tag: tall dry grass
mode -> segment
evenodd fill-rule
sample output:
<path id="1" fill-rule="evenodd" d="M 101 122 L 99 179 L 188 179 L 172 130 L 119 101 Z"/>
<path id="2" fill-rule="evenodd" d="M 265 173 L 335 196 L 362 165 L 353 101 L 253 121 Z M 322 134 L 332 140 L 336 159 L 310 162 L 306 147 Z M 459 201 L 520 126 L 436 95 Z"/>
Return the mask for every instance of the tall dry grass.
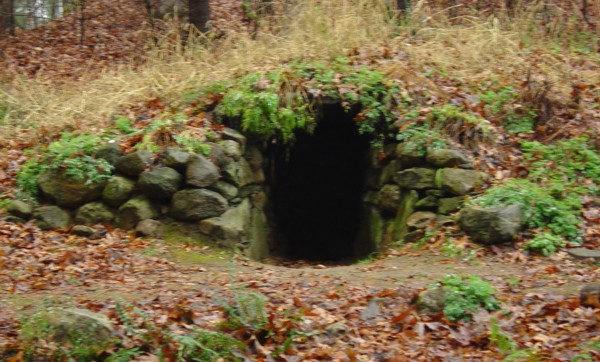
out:
<path id="1" fill-rule="evenodd" d="M 98 78 L 58 85 L 39 79 L 18 79 L 0 86 L 0 105 L 8 106 L 3 116 L 0 107 L 0 145 L 15 141 L 45 140 L 61 130 L 94 130 L 106 127 L 111 116 L 121 107 L 158 96 L 171 98 L 205 83 L 229 79 L 256 69 L 268 69 L 291 60 L 342 57 L 357 49 L 366 54 L 375 54 L 386 48 L 388 53 L 404 55 L 382 62 L 390 76 L 415 75 L 418 79 L 423 72 L 434 71 L 469 82 L 482 82 L 503 73 L 508 75 L 539 73 L 565 92 L 569 89 L 568 80 L 574 77 L 566 59 L 571 47 L 557 42 L 563 34 L 555 30 L 552 34 L 541 35 L 535 24 L 540 9 L 527 8 L 510 17 L 504 15 L 451 17 L 451 9 L 435 7 L 427 0 L 416 1 L 408 17 L 393 15 L 382 0 L 302 0 L 292 6 L 281 0 L 282 15 L 274 16 L 256 33 L 231 33 L 217 40 L 200 37 L 187 37 L 187 45 L 182 47 L 179 28 L 161 36 L 156 45 L 147 50 L 144 64 L 107 71 Z M 540 51 L 550 46 L 560 46 L 564 54 Z M 592 71 L 577 77 L 599 77 Z M 596 51 L 598 44 L 589 44 Z"/>

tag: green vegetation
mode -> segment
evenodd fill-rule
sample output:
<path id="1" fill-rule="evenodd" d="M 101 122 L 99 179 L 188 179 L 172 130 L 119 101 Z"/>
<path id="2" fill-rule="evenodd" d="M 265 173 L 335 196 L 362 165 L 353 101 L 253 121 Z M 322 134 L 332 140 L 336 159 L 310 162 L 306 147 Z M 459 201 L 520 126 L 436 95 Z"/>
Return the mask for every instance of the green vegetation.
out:
<path id="1" fill-rule="evenodd" d="M 395 139 L 403 144 L 404 150 L 407 154 L 415 154 L 421 156 L 425 156 L 428 148 L 431 149 L 441 149 L 448 146 L 448 141 L 443 138 L 439 132 L 424 125 L 412 123 L 406 129 L 399 131 Z"/>
<path id="2" fill-rule="evenodd" d="M 240 360 L 234 356 L 233 352 L 237 350 L 241 350 L 245 348 L 245 344 L 230 337 L 220 332 L 200 329 L 196 329 L 186 335 L 172 335 L 173 340 L 179 344 L 176 359 L 178 361 L 190 361 L 209 362 L 221 360 L 234 361 Z"/>
<path id="3" fill-rule="evenodd" d="M 481 308 L 491 311 L 499 309 L 499 302 L 494 298 L 495 291 L 493 287 L 488 283 L 475 276 L 469 275 L 462 276 L 458 275 L 447 275 L 437 282 L 445 293 L 444 300 L 444 314 L 450 321 L 465 320 L 470 320 L 472 317 L 472 313 Z"/>
<path id="4" fill-rule="evenodd" d="M 553 254 L 560 248 L 565 247 L 567 243 L 561 236 L 555 235 L 548 232 L 544 232 L 534 236 L 534 237 L 525 244 L 524 248 L 531 250 L 546 256 Z"/>
<path id="5" fill-rule="evenodd" d="M 134 132 L 136 130 L 132 127 L 132 123 L 131 120 L 127 117 L 123 115 L 119 115 L 117 116 L 116 116 L 113 122 L 116 129 L 124 134 L 129 134 Z"/>
<path id="6" fill-rule="evenodd" d="M 201 141 L 188 130 L 184 130 L 184 131 L 177 135 L 173 136 L 176 144 L 188 152 L 193 153 L 207 155 L 211 153 L 211 147 L 207 144 Z"/>
<path id="7" fill-rule="evenodd" d="M 25 196 L 32 197 L 37 196 L 38 192 L 37 180 L 38 176 L 47 171 L 55 171 L 76 181 L 91 183 L 98 183 L 108 179 L 111 175 L 114 167 L 104 159 L 94 158 L 94 154 L 103 143 L 101 138 L 93 134 L 85 133 L 79 135 L 75 135 L 68 133 L 63 133 L 61 139 L 39 150 L 40 156 L 32 158 L 23 166 L 17 177 L 16 185 Z"/>
<path id="8" fill-rule="evenodd" d="M 492 117 L 500 118 L 502 124 L 509 133 L 522 133 L 531 132 L 534 128 L 537 117 L 537 113 L 526 106 L 521 106 L 519 103 L 521 97 L 514 87 L 510 86 L 504 86 L 496 90 L 492 90 L 479 94 L 479 98 L 485 105 L 486 114 Z"/>
<path id="9" fill-rule="evenodd" d="M 526 224 L 537 234 L 524 247 L 546 255 L 554 253 L 559 248 L 565 246 L 565 237 L 570 243 L 577 244 L 581 237 L 581 196 L 586 195 L 593 197 L 600 195 L 600 155 L 594 149 L 586 138 L 575 138 L 568 140 L 560 141 L 550 145 L 544 145 L 538 142 L 523 142 L 524 165 L 529 171 L 527 179 L 512 179 L 489 189 L 481 196 L 470 202 L 481 207 L 491 206 L 517 204 L 522 206 L 525 212 Z"/>
<path id="10" fill-rule="evenodd" d="M 118 305 L 116 310 L 119 319 L 126 328 L 126 337 L 134 339 L 138 342 L 137 348 L 120 348 L 106 360 L 111 362 L 122 361 L 128 361 L 127 357 L 135 356 L 147 351 L 162 357 L 166 360 L 172 360 L 177 362 L 190 361 L 204 361 L 208 362 L 217 360 L 238 361 L 234 353 L 245 348 L 244 344 L 221 332 L 202 329 L 194 329 L 184 335 L 171 333 L 166 327 L 157 325 L 142 311 L 130 305 Z M 165 354 L 164 350 L 168 351 L 175 350 L 174 356 L 169 359 Z"/>
<path id="11" fill-rule="evenodd" d="M 525 159 L 525 164 L 529 171 L 528 179 L 545 186 L 558 198 L 575 198 L 579 195 L 600 195 L 600 156 L 587 138 L 575 138 L 544 145 L 538 142 L 525 142 L 521 144 Z"/>
<path id="12" fill-rule="evenodd" d="M 255 334 L 262 332 L 268 327 L 268 320 L 265 305 L 265 297 L 258 293 L 243 291 L 235 291 L 233 299 L 228 303 L 221 303 L 221 307 L 225 310 L 226 316 L 226 321 L 221 324 L 223 328 L 234 331 L 241 329 L 246 329 Z"/>
<path id="13" fill-rule="evenodd" d="M 525 216 L 525 223 L 529 228 L 538 229 L 548 229 L 555 234 L 563 236 L 574 242 L 580 235 L 580 221 L 577 215 L 580 213 L 580 204 L 579 200 L 559 200 L 554 197 L 544 188 L 530 181 L 522 179 L 511 179 L 502 184 L 489 189 L 481 196 L 469 202 L 480 207 L 494 207 L 500 204 L 507 205 L 515 204 L 519 205 L 523 208 Z"/>
<path id="14" fill-rule="evenodd" d="M 360 133 L 374 136 L 373 145 L 381 146 L 389 126 L 396 118 L 392 111 L 400 102 L 400 94 L 398 86 L 384 77 L 383 73 L 364 66 L 351 65 L 348 59 L 337 59 L 329 64 L 321 62 L 311 64 L 297 63 L 269 72 L 253 72 L 242 78 L 226 91 L 222 101 L 216 108 L 217 115 L 222 119 L 226 118 L 231 121 L 238 121 L 244 131 L 266 139 L 275 137 L 280 138 L 285 142 L 293 140 L 295 131 L 300 130 L 311 132 L 316 125 L 315 104 L 324 101 L 339 101 L 348 113 L 353 115 Z"/>

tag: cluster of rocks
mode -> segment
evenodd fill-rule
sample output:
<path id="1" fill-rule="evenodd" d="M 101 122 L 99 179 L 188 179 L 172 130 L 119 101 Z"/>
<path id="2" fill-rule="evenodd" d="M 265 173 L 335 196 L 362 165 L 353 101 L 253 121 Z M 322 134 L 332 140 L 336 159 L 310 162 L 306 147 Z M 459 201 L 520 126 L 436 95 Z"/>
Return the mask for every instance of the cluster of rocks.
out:
<path id="1" fill-rule="evenodd" d="M 246 147 L 246 138 L 235 130 L 225 129 L 222 134 L 223 141 L 211 144 L 211 152 L 207 157 L 177 148 L 169 148 L 157 155 L 143 150 L 123 155 L 118 145 L 107 145 L 97 152 L 96 157 L 104 158 L 115 166 L 116 174 L 105 182 L 91 184 L 74 180 L 55 171 L 44 173 L 38 177 L 37 182 L 42 195 L 53 204 L 34 208 L 23 201 L 14 200 L 7 206 L 11 221 L 24 221 L 32 218 L 41 229 L 63 228 L 74 225 L 73 232 L 92 237 L 95 230 L 88 226 L 109 223 L 122 228 L 135 229 L 141 236 L 160 236 L 164 225 L 158 220 L 172 220 L 190 225 L 206 238 L 235 248 L 241 240 L 251 256 L 257 258 L 264 257 L 268 251 L 266 236 L 266 218 L 263 211 L 266 198 L 263 189 L 264 178 L 261 153 L 256 147 Z"/>
<path id="2" fill-rule="evenodd" d="M 465 200 L 465 196 L 478 190 L 486 179 L 486 175 L 473 169 L 473 164 L 467 156 L 455 149 L 428 149 L 424 154 L 409 142 L 386 145 L 383 159 L 378 159 L 373 166 L 373 170 L 368 180 L 369 191 L 365 194 L 365 199 L 370 237 L 376 249 L 385 244 L 402 240 L 410 242 L 416 241 L 423 237 L 427 232 L 432 231 L 439 225 L 449 221 L 449 215 L 459 210 Z"/>

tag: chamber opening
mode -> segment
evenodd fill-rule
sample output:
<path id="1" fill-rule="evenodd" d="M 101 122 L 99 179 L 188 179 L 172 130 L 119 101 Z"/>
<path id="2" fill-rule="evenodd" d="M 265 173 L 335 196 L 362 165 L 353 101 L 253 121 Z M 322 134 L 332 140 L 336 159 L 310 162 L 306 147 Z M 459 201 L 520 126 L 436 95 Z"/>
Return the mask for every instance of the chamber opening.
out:
<path id="1" fill-rule="evenodd" d="M 276 151 L 272 163 L 271 173 L 272 177 L 271 184 L 275 231 L 275 251 L 286 258 L 320 261 L 339 261 L 356 257 L 355 250 L 365 250 L 359 244 L 369 242 L 360 230 L 364 226 L 362 200 L 363 196 L 368 162 L 369 138 L 359 134 L 355 123 L 340 105 L 323 107 L 321 117 L 313 134 L 299 133 L 293 146 L 284 150 Z"/>

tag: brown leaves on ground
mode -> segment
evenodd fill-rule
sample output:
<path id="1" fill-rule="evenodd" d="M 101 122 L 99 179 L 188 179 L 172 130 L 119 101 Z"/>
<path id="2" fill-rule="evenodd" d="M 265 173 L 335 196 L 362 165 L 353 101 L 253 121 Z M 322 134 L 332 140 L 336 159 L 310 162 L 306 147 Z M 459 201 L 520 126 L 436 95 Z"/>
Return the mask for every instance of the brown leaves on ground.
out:
<path id="1" fill-rule="evenodd" d="M 496 319 L 500 330 L 513 341 L 517 349 L 533 351 L 538 355 L 558 361 L 569 361 L 583 351 L 585 341 L 597 341 L 600 309 L 581 307 L 576 291 L 569 296 L 556 295 L 551 292 L 526 292 L 533 289 L 559 287 L 567 283 L 594 282 L 600 275 L 600 267 L 591 265 L 583 266 L 565 258 L 526 260 L 526 273 L 517 280 L 488 276 L 482 276 L 496 287 L 503 311 L 491 313 L 479 311 L 470 322 L 452 323 L 439 314 L 429 316 L 417 313 L 412 303 L 419 290 L 407 286 L 375 287 L 326 273 L 331 266 L 318 267 L 301 263 L 294 269 L 239 260 L 219 265 L 180 264 L 154 255 L 166 255 L 167 247 L 159 243 L 133 238 L 125 231 L 105 229 L 103 238 L 95 240 L 72 236 L 62 231 L 44 232 L 29 224 L 21 225 L 0 222 L 0 304 L 7 312 L 0 315 L 0 343 L 7 348 L 17 348 L 16 334 L 19 327 L 14 311 L 13 296 L 29 300 L 33 297 L 72 298 L 70 303 L 102 313 L 110 317 L 123 337 L 124 345 L 134 347 L 144 344 L 139 334 L 128 332 L 122 316 L 123 310 L 136 318 L 152 324 L 161 332 L 151 335 L 157 343 L 164 340 L 166 333 L 184 334 L 195 328 L 217 329 L 226 316 L 220 306 L 233 300 L 240 289 L 258 292 L 266 297 L 265 313 L 269 318 L 269 335 L 255 335 L 243 329 L 230 334 L 247 344 L 242 356 L 254 361 L 301 361 L 320 360 L 343 361 L 444 361 L 462 358 L 485 361 L 503 359 L 503 354 L 491 340 L 490 318 Z M 392 276 L 394 269 L 385 258 L 367 266 L 357 265 L 363 274 L 388 270 Z M 491 270 L 500 265 L 482 257 Z M 175 346 L 166 344 L 163 353 L 175 351 Z M 293 341 L 285 350 L 280 349 L 288 337 Z M 201 253 L 206 249 L 190 246 L 190 250 Z M 149 351 L 141 360 L 153 357 Z"/>

